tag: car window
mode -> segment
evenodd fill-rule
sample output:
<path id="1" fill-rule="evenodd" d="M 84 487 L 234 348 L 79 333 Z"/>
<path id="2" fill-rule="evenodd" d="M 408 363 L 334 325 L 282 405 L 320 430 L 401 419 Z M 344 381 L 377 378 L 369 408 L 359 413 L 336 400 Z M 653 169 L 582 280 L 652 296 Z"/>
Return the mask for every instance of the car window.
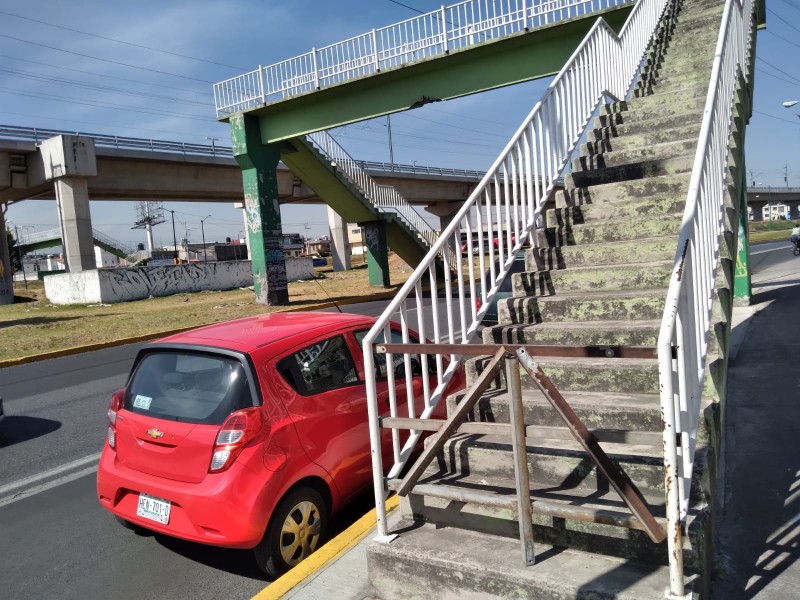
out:
<path id="1" fill-rule="evenodd" d="M 133 412 L 163 419 L 202 424 L 220 424 L 234 411 L 254 405 L 247 376 L 243 365 L 234 358 L 227 356 L 182 351 L 155 351 L 147 353 L 137 365 L 126 392 L 125 408 Z"/>
<path id="2" fill-rule="evenodd" d="M 381 380 L 387 378 L 386 354 L 373 353 L 376 375 L 376 379 Z M 405 377 L 405 363 L 403 354 L 392 354 L 393 367 L 396 377 Z M 411 368 L 413 376 L 422 375 L 422 370 L 421 363 L 418 353 L 411 355 Z M 390 343 L 403 343 L 401 332 L 392 329 Z M 362 347 L 363 340 L 368 332 L 368 330 L 354 332 L 359 347 Z M 428 364 L 430 372 L 435 372 L 435 359 L 429 358 Z M 375 344 L 379 344 L 384 342 L 384 334 L 380 333 L 375 340 Z M 417 343 L 418 339 L 413 336 L 409 336 L 410 343 Z"/>
<path id="3" fill-rule="evenodd" d="M 343 336 L 337 336 L 316 343 L 306 347 L 290 355 L 278 362 L 277 369 L 293 389 L 302 395 L 312 395 L 359 382 L 354 362 Z"/>

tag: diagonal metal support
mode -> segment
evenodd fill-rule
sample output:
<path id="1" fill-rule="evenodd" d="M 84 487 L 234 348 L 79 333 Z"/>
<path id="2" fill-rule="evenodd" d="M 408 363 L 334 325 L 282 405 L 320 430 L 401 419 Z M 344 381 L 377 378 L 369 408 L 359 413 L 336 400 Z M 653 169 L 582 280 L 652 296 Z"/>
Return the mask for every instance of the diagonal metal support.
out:
<path id="1" fill-rule="evenodd" d="M 516 354 L 520 364 L 533 379 L 537 386 L 565 423 L 576 440 L 590 456 L 599 470 L 607 479 L 642 525 L 644 530 L 653 542 L 659 543 L 666 539 L 666 533 L 650 511 L 637 488 L 625 472 L 612 462 L 600 446 L 596 438 L 585 426 L 549 378 L 524 348 L 517 348 Z"/>
<path id="2" fill-rule="evenodd" d="M 417 482 L 435 456 L 442 448 L 450 437 L 454 434 L 502 368 L 507 354 L 505 348 L 500 348 L 493 356 L 489 363 L 458 405 L 453 415 L 445 421 L 439 430 L 433 437 L 409 471 L 398 488 L 397 493 L 401 496 L 406 496 Z"/>

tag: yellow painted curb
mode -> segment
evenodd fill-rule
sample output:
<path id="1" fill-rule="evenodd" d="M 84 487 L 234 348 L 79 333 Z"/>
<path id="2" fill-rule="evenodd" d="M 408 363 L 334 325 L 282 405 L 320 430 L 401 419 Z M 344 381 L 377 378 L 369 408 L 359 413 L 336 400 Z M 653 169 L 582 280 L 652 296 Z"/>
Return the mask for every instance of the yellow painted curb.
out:
<path id="1" fill-rule="evenodd" d="M 157 339 L 216 323 L 214 322 L 171 330 L 157 332 L 126 338 L 75 347 L 10 359 L 0 360 L 0 369 L 9 367 L 84 353 L 129 344 Z M 396 292 L 382 292 L 371 295 L 341 299 L 334 302 L 332 301 L 291 308 L 273 312 L 297 312 L 309 310 L 315 310 L 359 303 L 393 298 Z"/>
<path id="2" fill-rule="evenodd" d="M 277 600 L 296 586 L 336 559 L 363 539 L 376 524 L 376 510 L 372 509 L 344 531 L 328 542 L 298 565 L 271 583 L 263 590 L 254 596 L 252 600 Z M 399 504 L 399 499 L 396 495 L 389 498 L 386 502 L 387 512 L 394 510 Z"/>

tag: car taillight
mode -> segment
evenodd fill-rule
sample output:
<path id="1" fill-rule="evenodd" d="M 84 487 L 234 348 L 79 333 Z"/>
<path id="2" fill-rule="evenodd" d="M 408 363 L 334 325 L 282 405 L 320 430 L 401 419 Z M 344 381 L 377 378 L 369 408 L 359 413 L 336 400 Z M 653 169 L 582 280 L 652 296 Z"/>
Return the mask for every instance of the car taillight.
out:
<path id="1" fill-rule="evenodd" d="M 124 390 L 119 390 L 112 395 L 112 396 L 107 413 L 109 421 L 109 425 L 107 435 L 109 445 L 113 450 L 115 447 L 115 430 L 117 415 L 118 411 L 123 407 Z"/>
<path id="2" fill-rule="evenodd" d="M 210 465 L 209 472 L 220 472 L 225 470 L 232 464 L 248 442 L 254 438 L 260 431 L 262 427 L 261 412 L 259 408 L 250 408 L 234 412 L 226 419 L 217 435 Z"/>

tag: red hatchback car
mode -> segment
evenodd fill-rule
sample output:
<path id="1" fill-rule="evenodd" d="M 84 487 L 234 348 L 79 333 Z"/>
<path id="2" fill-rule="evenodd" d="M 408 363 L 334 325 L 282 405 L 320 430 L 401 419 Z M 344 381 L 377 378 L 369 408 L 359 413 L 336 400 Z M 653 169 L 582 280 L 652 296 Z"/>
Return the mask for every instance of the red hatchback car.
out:
<path id="1" fill-rule="evenodd" d="M 160 340 L 140 350 L 125 388 L 114 393 L 108 411 L 109 427 L 98 470 L 97 489 L 100 503 L 128 527 L 142 527 L 178 538 L 224 547 L 253 549 L 258 567 L 273 578 L 314 552 L 325 533 L 327 518 L 372 484 L 363 354 L 360 343 L 376 319 L 359 315 L 323 313 L 292 313 L 260 316 L 207 326 Z M 388 415 L 385 355 L 376 355 L 379 407 Z M 396 379 L 399 415 L 407 415 L 405 377 Z M 412 360 L 414 392 L 420 397 L 423 377 L 418 361 Z M 464 370 L 459 368 L 448 386 L 448 394 L 464 386 Z M 391 457 L 391 432 L 386 429 L 383 440 L 384 457 Z M 444 418 L 446 410 L 443 398 L 435 417 Z M 393 367 L 403 371 L 402 355 Z"/>

